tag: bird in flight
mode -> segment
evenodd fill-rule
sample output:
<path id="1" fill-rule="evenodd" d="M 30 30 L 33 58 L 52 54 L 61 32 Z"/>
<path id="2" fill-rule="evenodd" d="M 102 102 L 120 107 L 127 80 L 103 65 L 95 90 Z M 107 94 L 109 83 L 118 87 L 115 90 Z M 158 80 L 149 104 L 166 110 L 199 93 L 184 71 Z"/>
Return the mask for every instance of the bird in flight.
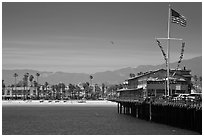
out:
<path id="1" fill-rule="evenodd" d="M 112 44 L 114 44 L 114 42 L 112 41 L 109 42 Z"/>

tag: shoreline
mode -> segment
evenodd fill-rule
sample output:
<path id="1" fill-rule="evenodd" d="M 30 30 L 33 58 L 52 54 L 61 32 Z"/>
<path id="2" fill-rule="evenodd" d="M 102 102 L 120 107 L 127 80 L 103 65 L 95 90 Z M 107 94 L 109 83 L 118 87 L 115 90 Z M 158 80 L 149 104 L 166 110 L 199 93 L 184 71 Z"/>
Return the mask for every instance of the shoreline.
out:
<path id="1" fill-rule="evenodd" d="M 41 100 L 25 100 L 27 101 L 19 100 L 10 100 L 8 101 L 2 100 L 2 106 L 18 106 L 25 105 L 27 106 L 32 105 L 43 106 L 47 105 L 45 106 L 59 105 L 68 106 L 72 105 L 79 106 L 86 106 L 90 105 L 92 106 L 96 105 L 99 106 L 97 105 L 105 106 L 103 105 L 108 106 L 116 106 L 117 103 L 115 102 L 113 102 L 105 100 L 87 100 L 84 102 L 83 102 L 80 100 L 54 100 L 48 101 L 50 100 L 44 100 L 42 103 Z"/>

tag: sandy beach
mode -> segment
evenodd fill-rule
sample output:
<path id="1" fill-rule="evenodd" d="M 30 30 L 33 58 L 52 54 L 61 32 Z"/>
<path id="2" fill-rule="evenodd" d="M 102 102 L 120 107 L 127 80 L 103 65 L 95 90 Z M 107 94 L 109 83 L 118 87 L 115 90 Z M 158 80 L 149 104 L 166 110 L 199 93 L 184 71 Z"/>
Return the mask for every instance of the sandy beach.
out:
<path id="1" fill-rule="evenodd" d="M 105 100 L 90 100 L 82 102 L 81 100 L 42 100 L 44 101 L 40 100 L 25 100 L 27 101 L 19 100 L 3 100 L 2 103 L 3 106 L 9 106 L 18 105 L 16 106 L 25 105 L 44 105 L 42 106 L 46 105 L 50 106 L 55 105 L 74 105 L 87 106 L 98 105 L 115 106 L 117 103 Z"/>

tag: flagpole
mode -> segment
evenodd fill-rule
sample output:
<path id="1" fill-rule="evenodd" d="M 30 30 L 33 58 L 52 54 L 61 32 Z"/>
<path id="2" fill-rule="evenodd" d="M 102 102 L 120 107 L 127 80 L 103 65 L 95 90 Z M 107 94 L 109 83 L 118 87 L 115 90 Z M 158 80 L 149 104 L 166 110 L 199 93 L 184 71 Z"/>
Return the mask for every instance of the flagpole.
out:
<path id="1" fill-rule="evenodd" d="M 162 39 L 167 40 L 167 53 L 166 62 L 167 66 L 166 64 L 167 73 L 165 83 L 166 84 L 165 87 L 165 96 L 168 96 L 173 93 L 169 92 L 171 91 L 170 88 L 170 40 L 183 40 L 179 38 L 170 38 L 170 23 L 172 23 L 170 22 L 179 24 L 184 27 L 186 26 L 186 21 L 185 17 L 181 15 L 175 11 L 171 9 L 171 5 L 169 3 L 168 16 L 168 25 L 167 23 L 168 27 L 167 26 L 168 31 L 167 38 L 155 38 L 158 39 Z M 167 88 L 167 92 L 166 90 Z"/>
<path id="2" fill-rule="evenodd" d="M 169 97 L 170 89 L 169 74 L 170 64 L 170 16 L 171 10 L 170 5 L 169 3 L 168 17 L 168 34 L 167 49 L 167 94 Z"/>

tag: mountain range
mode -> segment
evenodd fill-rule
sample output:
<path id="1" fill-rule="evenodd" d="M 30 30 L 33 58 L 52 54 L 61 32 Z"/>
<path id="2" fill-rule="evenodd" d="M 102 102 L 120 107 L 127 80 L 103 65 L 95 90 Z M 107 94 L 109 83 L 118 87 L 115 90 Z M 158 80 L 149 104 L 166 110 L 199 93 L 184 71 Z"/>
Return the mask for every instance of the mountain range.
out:
<path id="1" fill-rule="evenodd" d="M 56 72 L 52 72 L 40 71 L 24 69 L 22 70 L 2 70 L 2 80 L 3 78 L 5 84 L 14 84 L 14 73 L 18 73 L 17 81 L 23 80 L 22 79 L 24 74 L 28 72 L 29 74 L 34 76 L 36 80 L 36 76 L 35 75 L 37 72 L 40 73 L 39 82 L 41 84 L 45 84 L 43 83 L 48 82 L 50 84 L 57 84 L 61 82 L 62 82 L 68 85 L 69 83 L 76 84 L 80 83 L 81 82 L 90 82 L 90 78 L 89 80 L 90 75 L 88 74 L 82 73 L 76 73 Z M 163 68 L 165 68 L 165 64 L 160 64 L 162 65 L 141 65 L 135 68 L 128 67 L 112 71 L 99 72 L 92 74 L 91 74 L 93 77 L 92 82 L 101 85 L 102 83 L 109 84 L 117 84 L 121 83 L 127 79 L 129 78 L 129 74 L 132 73 L 136 74 L 139 72 L 146 72 L 151 70 L 155 70 Z M 181 61 L 180 68 L 186 67 L 186 69 L 190 69 L 192 75 L 202 76 L 202 56 L 201 56 L 190 59 Z M 175 62 L 170 64 L 171 68 L 176 68 L 177 64 L 177 62 Z"/>

